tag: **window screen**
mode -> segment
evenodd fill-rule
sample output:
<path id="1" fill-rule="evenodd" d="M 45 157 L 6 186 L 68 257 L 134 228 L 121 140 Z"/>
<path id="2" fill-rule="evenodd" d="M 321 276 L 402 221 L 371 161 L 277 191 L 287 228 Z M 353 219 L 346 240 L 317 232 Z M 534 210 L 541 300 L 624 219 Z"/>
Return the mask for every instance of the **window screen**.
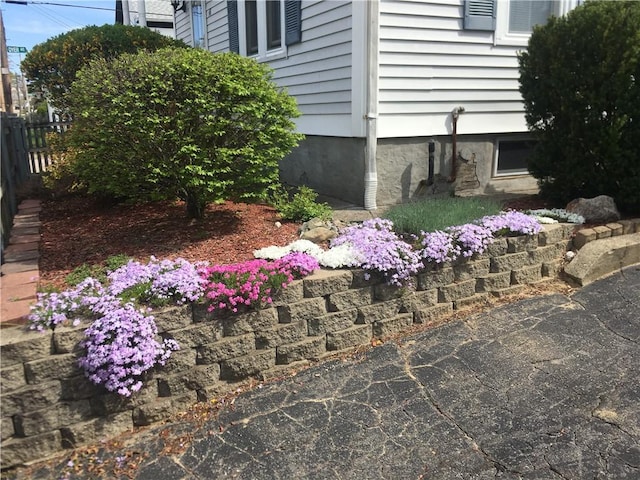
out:
<path id="1" fill-rule="evenodd" d="M 266 6 L 267 34 L 267 49 L 281 48 L 281 19 L 280 0 L 268 0 Z"/>
<path id="2" fill-rule="evenodd" d="M 246 32 L 247 55 L 253 55 L 258 53 L 258 35 L 257 12 L 257 4 L 256 0 L 247 0 L 245 3 Z"/>
<path id="3" fill-rule="evenodd" d="M 554 14 L 555 10 L 554 6 L 555 2 L 551 0 L 510 0 L 509 7 L 509 33 L 528 33 L 532 31 L 534 25 L 545 24 L 550 15 Z"/>

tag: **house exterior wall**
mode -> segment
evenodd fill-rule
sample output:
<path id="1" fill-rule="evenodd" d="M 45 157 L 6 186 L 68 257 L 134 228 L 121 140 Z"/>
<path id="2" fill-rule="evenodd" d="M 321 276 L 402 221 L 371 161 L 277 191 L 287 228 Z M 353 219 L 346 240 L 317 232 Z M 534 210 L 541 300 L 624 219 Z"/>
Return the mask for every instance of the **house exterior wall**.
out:
<path id="1" fill-rule="evenodd" d="M 172 19 L 173 9 L 169 1 L 165 0 L 145 0 L 144 5 L 145 19 L 147 27 L 165 36 L 174 37 L 173 18 Z M 132 25 L 140 25 L 140 13 L 138 10 L 139 2 L 134 1 L 127 2 L 129 10 L 130 20 Z"/>
<path id="2" fill-rule="evenodd" d="M 361 60 L 360 55 L 354 58 L 353 46 L 355 37 L 358 49 L 364 48 L 360 39 L 364 18 L 364 2 L 352 2 L 348 0 L 317 1 L 305 0 L 302 4 L 302 42 L 287 47 L 286 54 L 257 60 L 268 63 L 274 70 L 274 81 L 295 97 L 302 115 L 295 121 L 299 131 L 304 134 L 343 137 L 364 136 L 364 127 L 361 92 L 362 88 L 363 68 L 354 71 L 354 66 L 359 67 Z M 205 1 L 207 48 L 213 52 L 229 51 L 229 32 L 226 0 Z M 188 8 L 186 13 L 178 12 L 176 22 L 176 37 L 188 43 L 192 42 Z M 354 102 L 352 94 L 353 84 L 360 85 Z M 354 21 L 359 28 L 353 29 Z"/>
<path id="3" fill-rule="evenodd" d="M 364 112 L 366 96 L 364 63 L 366 2 L 345 0 L 319 1 L 304 0 L 301 5 L 302 29 L 302 43 L 287 46 L 286 55 L 268 59 L 268 63 L 274 70 L 273 80 L 295 97 L 302 115 L 295 120 L 298 131 L 309 137 L 281 163 L 281 181 L 292 184 L 306 184 L 324 194 L 338 197 L 362 205 L 364 188 L 364 141 L 365 127 Z M 229 32 L 226 0 L 205 2 L 207 48 L 213 52 L 229 51 Z M 188 8 L 186 13 L 178 12 L 176 26 L 177 38 L 192 42 Z"/>
<path id="4" fill-rule="evenodd" d="M 295 96 L 302 115 L 296 122 L 300 132 L 306 134 L 345 137 L 352 137 L 352 105 L 351 101 L 352 73 L 352 3 L 348 1 L 320 1 L 310 2 L 302 1 L 302 42 L 288 47 L 287 57 L 270 61 L 270 65 L 274 70 L 274 81 L 287 89 L 288 93 Z"/>
<path id="5" fill-rule="evenodd" d="M 380 138 L 446 135 L 452 132 L 451 111 L 459 106 L 466 108 L 458 126 L 458 134 L 471 134 L 527 131 L 518 81 L 517 50 L 524 48 L 520 46 L 494 44 L 494 32 L 463 30 L 464 0 L 426 0 L 418 1 L 380 0 L 380 44 L 379 115 L 378 130 Z"/>
<path id="6" fill-rule="evenodd" d="M 229 51 L 229 30 L 227 18 L 227 8 L 226 1 L 207 1 L 205 11 L 206 33 L 208 50 L 215 53 Z"/>
<path id="7" fill-rule="evenodd" d="M 527 132 L 522 101 L 519 91 L 517 52 L 526 48 L 526 35 L 514 39 L 502 31 L 464 30 L 464 0 L 375 0 L 380 11 L 377 49 L 378 69 L 376 97 L 377 115 L 377 188 L 376 203 L 380 206 L 403 202 L 424 194 L 456 194 L 535 191 L 537 183 L 528 176 L 493 177 L 497 138 Z M 287 48 L 286 55 L 258 61 L 267 61 L 274 70 L 274 80 L 296 98 L 302 116 L 296 120 L 297 129 L 308 138 L 281 163 L 281 177 L 285 182 L 295 184 L 305 183 L 321 193 L 364 205 L 364 188 L 368 78 L 367 73 L 367 42 L 371 25 L 367 18 L 367 2 L 352 0 L 302 0 L 302 41 Z M 208 48 L 213 51 L 228 51 L 227 1 L 209 1 L 205 2 Z M 459 157 L 462 181 L 446 182 L 451 173 L 452 111 L 458 107 L 465 108 L 457 123 L 458 145 L 471 160 Z M 426 189 L 428 153 L 426 149 L 430 139 L 436 143 L 435 175 L 438 182 Z M 508 2 L 497 1 L 497 24 L 504 24 Z M 189 41 L 190 32 L 179 21 L 176 26 L 178 37 Z M 579 0 L 561 0 L 563 14 Z"/>

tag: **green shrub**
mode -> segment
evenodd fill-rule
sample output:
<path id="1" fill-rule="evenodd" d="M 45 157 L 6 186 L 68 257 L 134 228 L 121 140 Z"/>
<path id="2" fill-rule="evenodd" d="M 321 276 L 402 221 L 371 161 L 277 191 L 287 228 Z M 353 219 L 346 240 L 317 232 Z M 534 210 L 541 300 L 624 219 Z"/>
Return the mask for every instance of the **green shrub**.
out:
<path id="1" fill-rule="evenodd" d="M 162 35 L 147 28 L 114 24 L 116 25 L 91 26 L 70 31 L 52 38 L 33 47 L 26 55 L 20 67 L 31 83 L 30 90 L 42 92 L 56 109 L 66 111 L 68 106 L 65 97 L 75 79 L 77 72 L 95 58 L 113 58 L 123 53 L 133 53 L 140 50 L 151 51 L 170 46 L 188 47 L 184 43 Z"/>
<path id="2" fill-rule="evenodd" d="M 64 135 L 56 132 L 50 132 L 46 134 L 46 143 L 50 150 L 50 154 L 52 159 L 52 164 L 42 176 L 43 185 L 48 192 L 54 196 L 63 195 L 69 193 L 76 193 L 83 192 L 85 189 L 73 171 L 76 157 L 76 149 L 68 147 L 64 139 Z"/>
<path id="3" fill-rule="evenodd" d="M 547 24 L 534 29 L 527 51 L 519 55 L 520 75 L 520 88 L 524 101 L 527 123 L 538 141 L 536 148 L 528 169 L 539 181 L 542 194 L 557 202 L 565 202 L 579 196 L 591 197 L 603 194 L 612 196 L 621 209 L 640 211 L 640 149 L 637 142 L 640 137 L 640 1 L 593 1 L 578 7 L 563 18 L 551 18 Z"/>
<path id="4" fill-rule="evenodd" d="M 451 197 L 447 198 L 432 198 L 395 206 L 388 210 L 383 216 L 393 222 L 395 231 L 399 233 L 418 235 L 421 231 L 430 232 L 444 229 L 451 226 L 462 225 L 482 217 L 499 213 L 502 209 L 502 205 L 499 201 L 486 197 Z"/>
<path id="5" fill-rule="evenodd" d="M 74 171 L 91 192 L 137 200 L 184 199 L 189 217 L 202 218 L 207 202 L 219 202 L 229 199 L 248 201 L 265 198 L 268 190 L 278 183 L 278 163 L 301 139 L 291 118 L 299 115 L 294 99 L 272 82 L 269 67 L 232 53 L 215 54 L 199 49 L 163 49 L 152 53 L 124 54 L 112 61 L 96 60 L 78 73 L 69 96 L 70 105 L 77 114 L 67 136 L 69 144 L 78 149 Z"/>
<path id="6" fill-rule="evenodd" d="M 289 195 L 284 189 L 276 193 L 272 198 L 272 202 L 274 206 L 284 220 L 299 221 L 305 222 L 313 218 L 319 218 L 323 220 L 331 219 L 332 209 L 327 203 L 316 203 L 317 193 L 307 186 L 300 186 L 297 192 L 289 200 Z"/>

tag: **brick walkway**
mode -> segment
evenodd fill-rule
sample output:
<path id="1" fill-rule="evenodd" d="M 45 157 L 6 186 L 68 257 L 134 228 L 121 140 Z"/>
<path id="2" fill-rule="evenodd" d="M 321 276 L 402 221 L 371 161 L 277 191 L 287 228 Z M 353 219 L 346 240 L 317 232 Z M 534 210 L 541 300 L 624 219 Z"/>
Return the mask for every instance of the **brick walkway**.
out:
<path id="1" fill-rule="evenodd" d="M 1 267 L 0 288 L 1 309 L 0 314 L 0 326 L 4 327 L 25 323 L 29 308 L 35 299 L 39 276 L 39 269 L 38 265 L 39 257 L 40 225 L 39 215 L 42 203 L 38 200 L 25 200 L 20 205 L 12 227 L 10 241 L 3 254 L 3 263 Z"/>

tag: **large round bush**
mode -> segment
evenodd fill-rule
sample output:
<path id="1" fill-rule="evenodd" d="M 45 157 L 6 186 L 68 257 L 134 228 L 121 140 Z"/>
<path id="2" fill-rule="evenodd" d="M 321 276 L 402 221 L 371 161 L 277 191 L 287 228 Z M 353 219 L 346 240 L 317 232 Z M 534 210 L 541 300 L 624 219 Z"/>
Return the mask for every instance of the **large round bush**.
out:
<path id="1" fill-rule="evenodd" d="M 79 70 L 88 65 L 93 58 L 113 58 L 123 53 L 134 53 L 141 50 L 150 51 L 171 46 L 179 46 L 188 47 L 183 42 L 169 38 L 147 28 L 114 24 L 116 25 L 90 26 L 73 30 L 54 37 L 33 47 L 26 55 L 20 67 L 31 83 L 30 88 L 44 93 L 50 103 L 62 112 L 68 112 L 65 97 Z"/>
<path id="2" fill-rule="evenodd" d="M 542 193 L 558 201 L 567 201 L 579 196 L 588 197 L 606 194 L 614 197 L 619 207 L 628 210 L 640 210 L 640 67 L 640 2 L 630 1 L 588 2 L 561 18 L 551 18 L 546 25 L 534 28 L 527 51 L 519 55 L 520 75 L 520 90 L 524 100 L 527 123 L 539 142 L 528 168 L 539 181 Z"/>
<path id="3" fill-rule="evenodd" d="M 70 92 L 69 101 L 76 116 L 65 142 L 76 149 L 74 172 L 90 191 L 137 200 L 181 198 L 186 201 L 188 216 L 198 218 L 203 215 L 206 203 L 233 199 L 246 201 L 264 197 L 270 187 L 278 183 L 278 162 L 301 140 L 291 119 L 299 115 L 294 99 L 272 82 L 270 69 L 253 60 L 230 53 L 215 54 L 199 49 L 163 49 L 153 53 L 125 54 L 111 61 L 97 60 L 79 72 Z"/>

